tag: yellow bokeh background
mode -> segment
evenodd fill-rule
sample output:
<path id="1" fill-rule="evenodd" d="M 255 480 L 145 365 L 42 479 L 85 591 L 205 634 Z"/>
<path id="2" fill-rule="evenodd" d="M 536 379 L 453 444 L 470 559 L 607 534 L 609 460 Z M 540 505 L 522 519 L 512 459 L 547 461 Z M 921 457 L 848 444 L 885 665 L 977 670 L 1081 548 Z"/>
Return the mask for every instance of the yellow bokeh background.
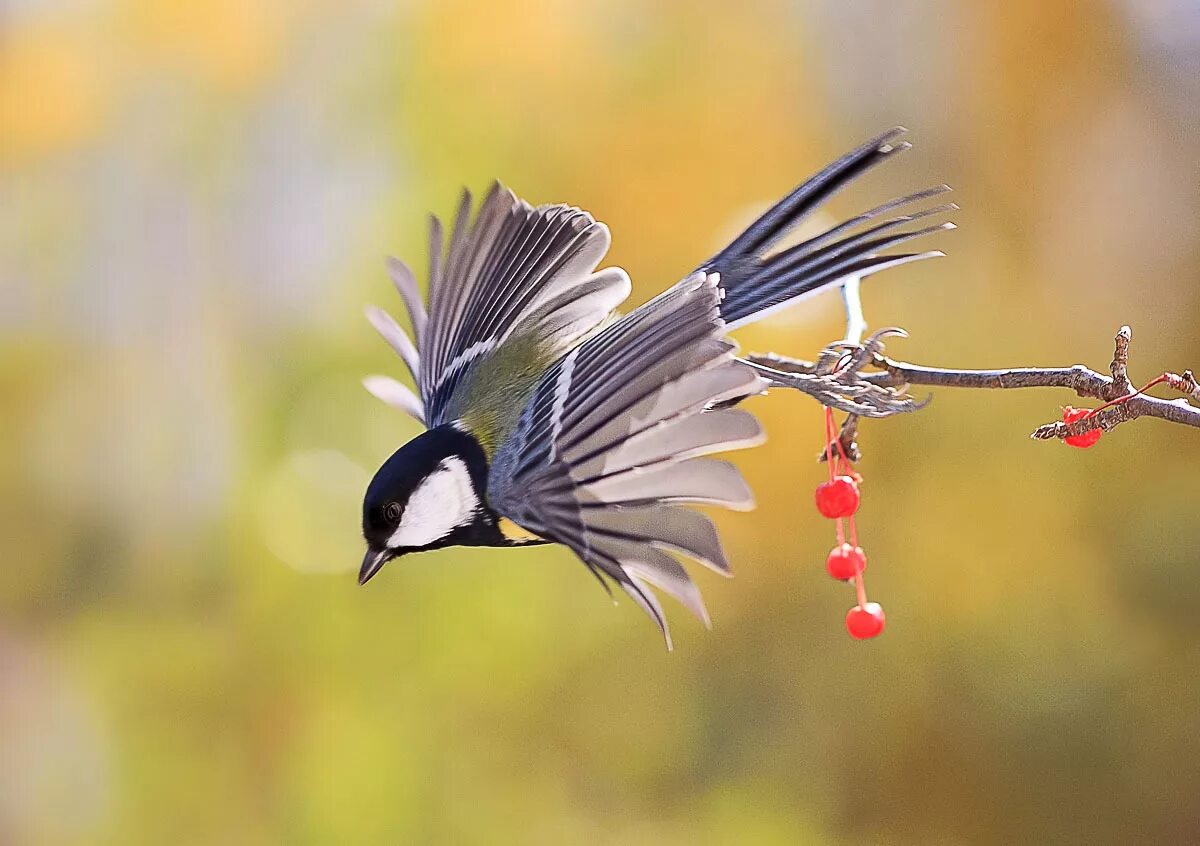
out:
<path id="1" fill-rule="evenodd" d="M 873 596 L 888 610 L 888 632 L 869 644 L 850 641 L 841 623 L 853 593 L 822 573 L 833 530 L 812 509 L 821 409 L 805 396 L 778 394 L 752 401 L 771 440 L 736 457 L 758 496 L 756 512 L 718 516 L 737 579 L 697 572 L 716 626 L 709 633 L 673 605 L 674 653 L 631 602 L 611 603 L 565 549 L 447 550 L 402 560 L 359 589 L 361 492 L 375 467 L 418 429 L 362 391 L 360 376 L 402 369 L 360 316 L 368 301 L 396 309 L 383 256 L 425 264 L 426 217 L 500 177 L 533 202 L 570 201 L 608 223 L 639 302 L 681 277 L 781 193 L 849 147 L 897 123 L 911 127 L 915 148 L 829 203 L 838 218 L 942 180 L 955 186 L 960 230 L 937 238 L 949 257 L 888 272 L 863 284 L 868 322 L 907 328 L 893 355 L 939 366 L 1106 365 L 1117 326 L 1134 326 L 1134 381 L 1200 364 L 1200 11 L 1186 0 L 677 2 L 168 2 L 164 0 L 18 0 L 0 18 L 0 844 L 826 844 L 1197 843 L 1200 827 L 1200 435 L 1150 419 L 1119 428 L 1086 453 L 1026 437 L 1076 399 L 1064 392 L 940 392 L 920 414 L 864 424 L 862 533 Z M 831 293 L 738 333 L 743 347 L 808 357 L 843 331 L 839 299 Z"/>

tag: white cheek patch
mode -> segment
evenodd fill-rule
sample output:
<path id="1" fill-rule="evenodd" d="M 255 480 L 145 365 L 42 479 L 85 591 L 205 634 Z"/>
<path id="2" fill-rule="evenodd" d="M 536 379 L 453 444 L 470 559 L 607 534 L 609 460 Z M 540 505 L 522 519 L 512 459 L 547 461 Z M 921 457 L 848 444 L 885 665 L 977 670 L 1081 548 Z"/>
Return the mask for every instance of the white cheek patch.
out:
<path id="1" fill-rule="evenodd" d="M 456 528 L 471 523 L 481 506 L 474 490 L 468 469 L 461 459 L 452 456 L 443 459 L 435 469 L 414 490 L 406 505 L 399 525 L 387 542 L 388 548 L 423 547 L 443 538 Z"/>

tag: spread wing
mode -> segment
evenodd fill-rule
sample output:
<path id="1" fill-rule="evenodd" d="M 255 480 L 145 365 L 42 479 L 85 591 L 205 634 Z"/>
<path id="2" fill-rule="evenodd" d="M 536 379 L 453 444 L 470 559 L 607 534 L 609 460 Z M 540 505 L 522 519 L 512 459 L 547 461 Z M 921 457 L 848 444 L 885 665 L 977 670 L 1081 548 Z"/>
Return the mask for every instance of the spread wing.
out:
<path id="1" fill-rule="evenodd" d="M 512 362 L 517 369 L 533 370 L 533 377 L 586 333 L 595 329 L 630 292 L 628 276 L 617 267 L 594 272 L 610 245 L 608 228 L 580 209 L 560 204 L 533 207 L 496 182 L 482 202 L 474 220 L 470 220 L 471 194 L 463 192 L 447 247 L 443 247 L 443 226 L 435 216 L 431 226 L 428 313 L 413 274 L 401 261 L 389 259 L 390 276 L 407 307 L 415 342 L 388 313 L 368 308 L 367 316 L 407 365 L 420 392 L 419 399 L 403 385 L 387 377 L 368 377 L 364 384 L 380 398 L 403 409 L 431 428 L 461 416 L 465 397 L 485 361 L 490 375 L 506 372 L 504 357 L 534 354 L 541 362 Z M 508 341 L 517 337 L 535 342 L 516 350 Z"/>
<path id="2" fill-rule="evenodd" d="M 736 363 L 718 311 L 720 296 L 716 275 L 698 273 L 612 324 L 571 351 L 545 373 L 524 410 L 512 436 L 496 451 L 487 494 L 493 508 L 536 534 L 569 546 L 604 584 L 605 577 L 619 584 L 658 624 L 671 644 L 662 610 L 649 584 L 679 599 L 707 625 L 708 617 L 699 592 L 680 563 L 666 551 L 680 553 L 722 573 L 730 571 L 712 522 L 683 503 L 704 503 L 749 509 L 752 495 L 732 464 L 699 456 L 758 443 L 764 435 L 754 416 L 742 410 L 711 406 L 762 392 L 764 383 L 749 369 Z"/>

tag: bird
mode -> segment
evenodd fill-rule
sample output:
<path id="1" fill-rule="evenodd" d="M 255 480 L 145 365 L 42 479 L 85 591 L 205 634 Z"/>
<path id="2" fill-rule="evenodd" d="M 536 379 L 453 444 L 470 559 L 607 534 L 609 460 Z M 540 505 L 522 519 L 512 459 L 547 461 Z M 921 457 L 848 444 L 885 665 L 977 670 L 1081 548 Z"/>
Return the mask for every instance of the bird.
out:
<path id="1" fill-rule="evenodd" d="M 736 405 L 766 388 L 762 375 L 738 358 L 729 332 L 825 289 L 902 264 L 942 255 L 941 251 L 891 252 L 900 243 L 955 227 L 950 221 L 927 225 L 925 218 L 944 215 L 958 206 L 927 203 L 950 189 L 942 184 L 881 204 L 784 249 L 777 246 L 836 191 L 911 145 L 898 126 L 857 147 L 801 183 L 722 249 L 661 294 L 621 315 L 617 310 L 631 293 L 630 277 L 617 266 L 597 270 L 611 244 L 610 230 L 584 210 L 564 204 L 531 205 L 496 181 L 472 215 L 472 194 L 464 190 L 447 239 L 440 219 L 431 216 L 426 302 L 408 265 L 388 258 L 389 275 L 408 312 L 412 337 L 386 311 L 368 306 L 367 317 L 408 368 L 417 391 L 388 376 L 368 376 L 363 383 L 372 394 L 418 420 L 426 429 L 386 458 L 366 488 L 361 527 L 367 546 L 358 578 L 365 585 L 388 562 L 405 555 L 453 546 L 515 547 L 551 543 L 567 546 L 609 592 L 616 584 L 654 621 L 671 649 L 671 634 L 656 589 L 674 598 L 711 629 L 703 598 L 679 558 L 690 559 L 725 576 L 732 572 L 713 522 L 690 505 L 701 504 L 746 511 L 754 506 L 751 492 L 734 464 L 708 455 L 758 445 L 765 435 L 755 416 Z"/>

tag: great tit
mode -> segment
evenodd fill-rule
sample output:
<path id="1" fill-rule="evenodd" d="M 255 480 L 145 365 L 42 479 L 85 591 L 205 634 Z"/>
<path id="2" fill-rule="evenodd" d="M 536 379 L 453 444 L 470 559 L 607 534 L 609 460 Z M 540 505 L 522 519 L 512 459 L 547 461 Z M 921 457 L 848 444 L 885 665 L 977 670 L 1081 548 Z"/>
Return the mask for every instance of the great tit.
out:
<path id="1" fill-rule="evenodd" d="M 630 279 L 621 268 L 596 269 L 610 245 L 609 229 L 583 210 L 560 204 L 533 207 L 496 182 L 471 220 L 471 195 L 464 192 L 444 252 L 442 224 L 432 218 L 427 307 L 409 268 L 389 259 L 390 277 L 408 309 L 413 339 L 385 312 L 369 307 L 367 316 L 409 368 L 420 396 L 388 376 L 367 377 L 365 384 L 377 397 L 408 412 L 428 429 L 389 456 L 368 486 L 363 505 L 363 533 L 368 545 L 358 579 L 366 584 L 387 562 L 404 554 L 456 545 L 506 547 L 553 542 L 568 546 L 607 589 L 611 579 L 654 619 L 671 646 L 664 614 L 651 585 L 673 596 L 710 626 L 700 593 L 672 552 L 729 575 L 730 569 L 712 521 L 686 504 L 715 504 L 734 509 L 752 508 L 751 493 L 734 465 L 702 456 L 761 443 L 764 435 L 754 415 L 732 405 L 765 389 L 761 376 L 738 359 L 727 332 L 839 282 L 942 253 L 885 253 L 892 246 L 954 225 L 912 226 L 917 220 L 954 209 L 952 204 L 918 208 L 950 188 L 939 185 L 880 205 L 784 250 L 769 251 L 832 194 L 867 170 L 910 146 L 898 127 L 856 148 L 801 184 L 719 252 L 667 291 L 621 317 L 614 311 L 630 293 Z"/>

